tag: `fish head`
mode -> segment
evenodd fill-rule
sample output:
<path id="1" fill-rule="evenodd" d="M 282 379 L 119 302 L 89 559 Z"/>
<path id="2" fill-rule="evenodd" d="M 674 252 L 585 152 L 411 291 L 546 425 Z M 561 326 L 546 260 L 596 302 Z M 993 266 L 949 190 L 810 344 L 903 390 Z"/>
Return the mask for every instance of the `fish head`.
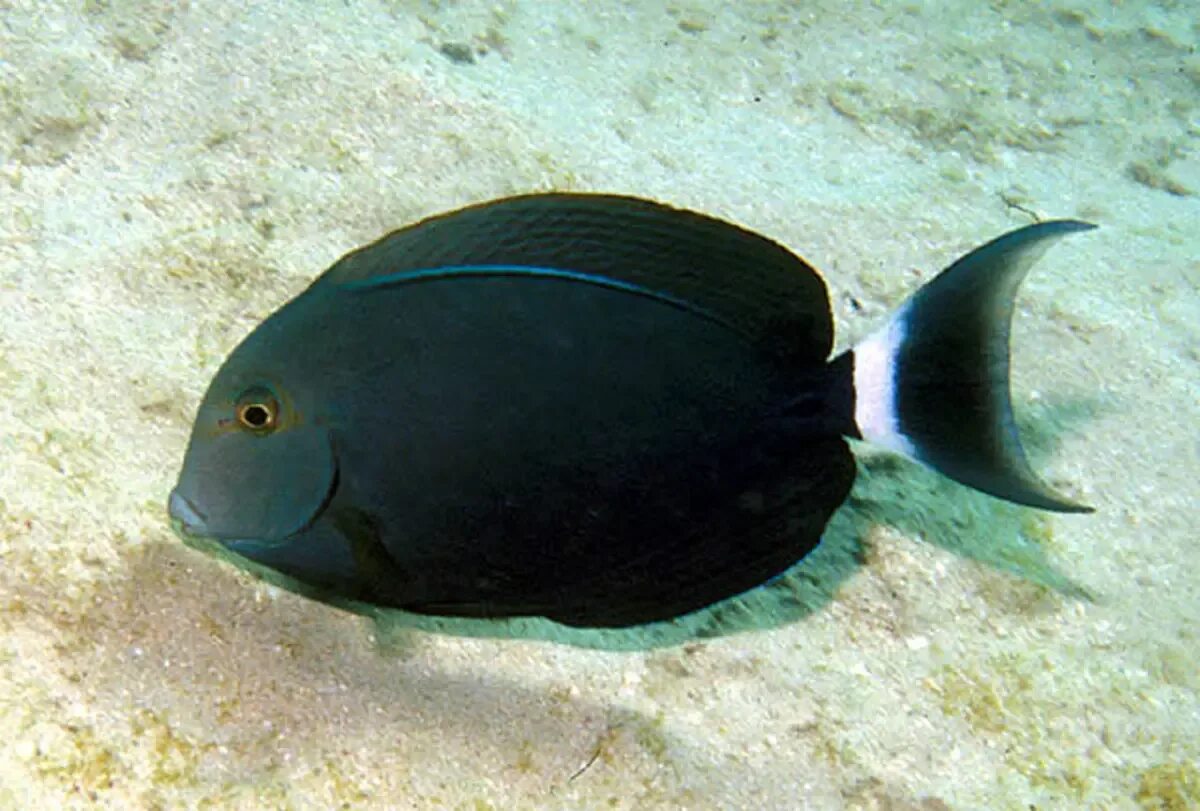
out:
<path id="1" fill-rule="evenodd" d="M 287 544 L 314 525 L 328 507 L 338 487 L 338 465 L 332 430 L 316 393 L 286 364 L 260 364 L 252 342 L 248 341 L 231 355 L 213 380 L 197 412 L 178 482 L 169 498 L 168 509 L 173 522 L 183 535 L 217 541 L 237 552 L 249 548 L 265 551 Z"/>

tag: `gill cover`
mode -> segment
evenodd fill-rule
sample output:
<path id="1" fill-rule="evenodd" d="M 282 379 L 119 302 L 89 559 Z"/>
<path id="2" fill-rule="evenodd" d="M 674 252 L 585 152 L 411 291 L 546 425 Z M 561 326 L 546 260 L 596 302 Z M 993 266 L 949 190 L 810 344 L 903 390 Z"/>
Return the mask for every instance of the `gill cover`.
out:
<path id="1" fill-rule="evenodd" d="M 338 471 L 330 435 L 324 427 L 311 424 L 290 425 L 270 433 L 259 434 L 239 429 L 217 431 L 212 428 L 229 415 L 228 405 L 219 408 L 206 404 L 200 410 L 175 493 L 189 502 L 199 524 L 186 527 L 192 533 L 218 539 L 252 539 L 264 542 L 280 541 L 308 527 L 320 515 L 336 488 Z"/>

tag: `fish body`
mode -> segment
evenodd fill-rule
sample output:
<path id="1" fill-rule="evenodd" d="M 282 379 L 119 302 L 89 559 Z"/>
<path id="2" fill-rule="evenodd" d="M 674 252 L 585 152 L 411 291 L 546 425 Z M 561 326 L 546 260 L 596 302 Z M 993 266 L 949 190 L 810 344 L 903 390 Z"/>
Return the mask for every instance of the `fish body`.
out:
<path id="1" fill-rule="evenodd" d="M 1080 509 L 1038 483 L 1021 454 L 1008 400 L 1008 324 L 1019 279 L 1054 236 L 1090 227 L 1068 220 L 1016 231 L 970 254 L 921 290 L 872 339 L 830 361 L 833 327 L 824 281 L 802 260 L 772 241 L 716 219 L 639 199 L 604 195 L 547 194 L 508 198 L 425 220 L 346 256 L 253 331 L 221 366 L 201 403 L 169 512 L 180 528 L 305 584 L 319 596 L 432 615 L 489 618 L 539 616 L 577 627 L 624 627 L 677 617 L 760 585 L 808 554 L 853 484 L 855 466 L 846 438 L 866 437 L 1003 498 L 1050 509 Z"/>

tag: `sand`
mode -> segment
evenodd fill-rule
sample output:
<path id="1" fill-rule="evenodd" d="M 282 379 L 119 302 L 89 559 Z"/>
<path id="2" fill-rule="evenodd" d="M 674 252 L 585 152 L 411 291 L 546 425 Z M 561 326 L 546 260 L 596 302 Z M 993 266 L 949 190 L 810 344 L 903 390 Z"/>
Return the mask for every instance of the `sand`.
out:
<path id="1" fill-rule="evenodd" d="M 1046 3 L 390 2 L 319 3 L 0 0 L 0 808 L 775 809 L 1200 808 L 1200 545 L 1196 541 L 1200 406 L 1200 38 L 1192 4 L 1052 0 Z M 1102 227 L 1057 245 L 1026 282 L 1014 328 L 1014 399 L 1034 463 L 1054 485 L 1098 508 L 1084 517 L 1011 508 L 890 458 L 864 452 L 859 486 L 820 551 L 760 601 L 733 605 L 698 627 L 741 631 L 590 648 L 531 638 L 482 639 L 422 632 L 378 633 L 368 621 L 272 587 L 180 543 L 164 512 L 199 397 L 226 351 L 341 253 L 426 214 L 539 188 L 637 193 L 724 216 L 786 243 L 824 271 L 844 347 L 863 335 L 922 281 L 968 248 L 1037 217 L 1080 217 Z"/>

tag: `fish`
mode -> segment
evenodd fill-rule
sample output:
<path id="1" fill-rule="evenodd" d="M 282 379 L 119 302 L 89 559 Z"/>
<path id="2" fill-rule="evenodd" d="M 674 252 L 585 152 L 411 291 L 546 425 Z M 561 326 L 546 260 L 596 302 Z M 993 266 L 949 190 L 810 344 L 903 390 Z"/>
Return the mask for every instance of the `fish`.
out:
<path id="1" fill-rule="evenodd" d="M 168 511 L 174 529 L 296 583 L 319 601 L 430 616 L 487 620 L 534 617 L 577 628 L 624 628 L 677 619 L 771 581 L 817 547 L 826 524 L 850 492 L 857 471 L 850 441 L 871 442 L 999 499 L 1049 511 L 1090 512 L 1041 481 L 1027 462 L 1013 416 L 1009 382 L 1011 322 L 1018 285 L 1056 239 L 1096 227 L 1073 219 L 1043 221 L 1011 231 L 969 252 L 921 287 L 864 340 L 833 357 L 834 325 L 826 283 L 815 269 L 781 244 L 729 222 L 648 199 L 595 193 L 542 193 L 496 199 L 425 219 L 346 255 L 255 328 L 225 359 L 202 397 Z"/>

